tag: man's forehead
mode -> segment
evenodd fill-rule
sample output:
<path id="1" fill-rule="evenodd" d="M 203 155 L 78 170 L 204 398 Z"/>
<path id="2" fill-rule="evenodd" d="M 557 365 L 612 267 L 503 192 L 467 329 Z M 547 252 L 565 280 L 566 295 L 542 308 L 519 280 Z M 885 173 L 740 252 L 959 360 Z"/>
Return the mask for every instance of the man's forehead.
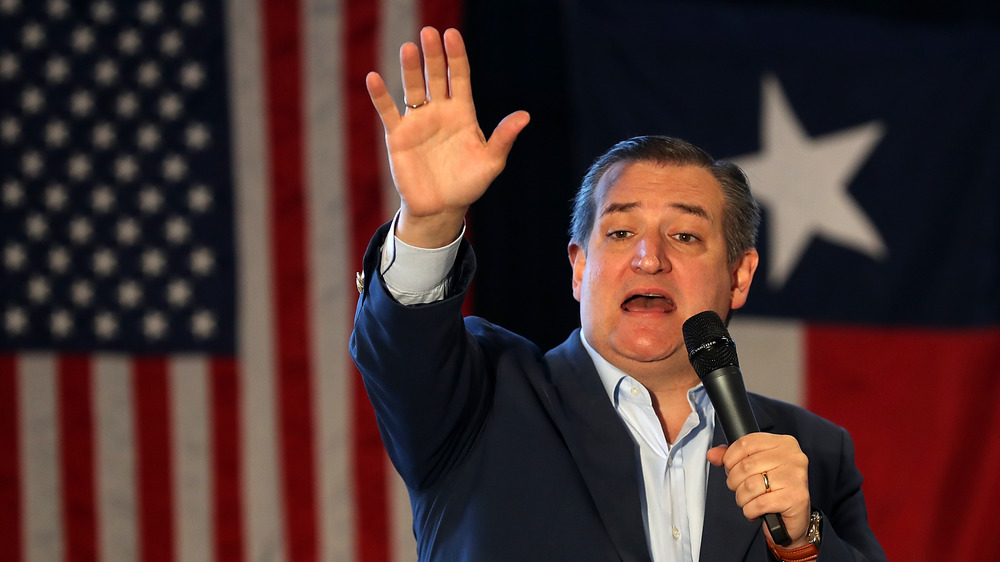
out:
<path id="1" fill-rule="evenodd" d="M 713 215 L 705 205 L 717 198 L 721 207 L 722 193 L 721 185 L 709 170 L 701 166 L 685 164 L 661 163 L 650 161 L 630 161 L 615 164 L 603 175 L 597 189 L 597 205 L 598 217 L 611 213 L 628 212 L 642 207 L 642 201 L 622 191 L 650 188 L 655 190 L 661 187 L 666 191 L 687 191 L 697 196 L 695 201 L 684 198 L 668 201 L 667 205 L 684 212 L 700 216 L 710 220 Z M 699 201 L 706 195 L 709 201 Z"/>

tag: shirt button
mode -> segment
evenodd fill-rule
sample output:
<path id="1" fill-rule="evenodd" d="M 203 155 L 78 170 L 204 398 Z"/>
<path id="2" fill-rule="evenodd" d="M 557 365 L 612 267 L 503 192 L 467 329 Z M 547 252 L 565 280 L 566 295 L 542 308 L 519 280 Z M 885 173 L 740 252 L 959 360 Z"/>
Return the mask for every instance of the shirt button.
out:
<path id="1" fill-rule="evenodd" d="M 679 540 L 681 536 L 681 534 L 679 530 L 676 526 L 672 526 L 672 533 L 673 537 L 675 540 Z"/>
<path id="2" fill-rule="evenodd" d="M 667 465 L 668 467 L 672 467 L 673 463 L 673 457 L 668 457 L 667 461 Z"/>
<path id="3" fill-rule="evenodd" d="M 636 387 L 632 387 L 630 390 L 632 396 L 637 396 L 639 395 L 639 391 Z"/>

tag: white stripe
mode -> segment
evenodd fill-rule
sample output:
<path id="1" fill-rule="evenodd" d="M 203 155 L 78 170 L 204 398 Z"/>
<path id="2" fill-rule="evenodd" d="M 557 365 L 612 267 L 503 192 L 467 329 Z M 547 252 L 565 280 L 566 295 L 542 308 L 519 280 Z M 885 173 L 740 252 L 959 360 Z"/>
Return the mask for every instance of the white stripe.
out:
<path id="1" fill-rule="evenodd" d="M 97 529 L 101 559 L 105 562 L 131 562 L 138 559 L 137 537 L 136 463 L 135 456 L 136 447 L 134 426 L 133 379 L 129 360 L 126 356 L 101 354 L 94 358 L 95 442 Z"/>
<path id="2" fill-rule="evenodd" d="M 22 504 L 24 508 L 24 550 L 26 562 L 58 562 L 64 559 L 64 534 L 62 514 L 63 499 L 60 482 L 60 464 L 58 419 L 56 409 L 56 365 L 52 356 L 45 354 L 22 354 L 20 358 L 19 381 L 21 413 L 20 425 L 23 450 L 21 472 L 23 479 L 23 489 Z"/>
<path id="3" fill-rule="evenodd" d="M 261 51 L 263 43 L 258 5 L 232 0 L 227 5 L 230 71 L 230 89 L 233 102 L 232 131 L 237 226 L 238 304 L 239 331 L 238 352 L 240 360 L 242 469 L 244 477 L 245 551 L 250 561 L 282 562 L 286 556 L 283 504 L 279 500 L 280 487 L 277 445 L 274 363 L 271 304 L 270 231 L 267 209 L 268 150 L 265 138 Z"/>
<path id="4" fill-rule="evenodd" d="M 203 356 L 188 355 L 173 358 L 169 363 L 168 381 L 173 449 L 173 489 L 176 506 L 174 515 L 176 558 L 188 562 L 209 562 L 213 557 L 213 545 L 214 529 L 211 513 L 211 503 L 214 496 L 211 484 L 210 439 L 208 432 L 210 427 L 208 382 L 210 374 Z"/>
<path id="5" fill-rule="evenodd" d="M 402 103 L 403 91 L 399 65 L 399 48 L 405 41 L 419 41 L 419 24 L 418 20 L 419 2 L 415 0 L 386 0 L 382 4 L 380 44 L 379 49 L 379 71 L 395 99 Z M 386 466 L 390 467 L 388 471 L 387 494 L 390 539 L 392 546 L 390 551 L 394 562 L 408 562 L 416 559 L 416 543 L 413 533 L 409 498 L 402 480 L 386 460 Z M 399 198 L 392 181 L 384 144 L 380 143 L 381 151 L 383 210 L 385 220 L 389 220 L 399 207 Z M 376 126 L 381 127 L 380 122 L 375 118 Z M 363 87 L 349 84 L 348 87 Z"/>
<path id="6" fill-rule="evenodd" d="M 347 345 L 354 282 L 354 272 L 343 265 L 352 262 L 348 246 L 350 240 L 345 213 L 347 182 L 344 131 L 343 50 L 334 46 L 342 46 L 342 9 L 339 0 L 314 0 L 306 3 L 302 22 L 305 31 L 306 161 L 309 237 L 309 262 L 311 266 L 309 305 L 311 325 L 315 424 L 319 560 L 331 562 L 355 559 L 354 537 L 356 524 L 352 507 L 355 503 L 352 493 L 351 400 L 348 365 Z"/>
<path id="7" fill-rule="evenodd" d="M 801 405 L 805 403 L 805 388 L 803 327 L 800 322 L 759 317 L 743 316 L 737 313 L 733 318 L 729 331 L 736 343 L 741 368 L 747 389 L 770 397 Z"/>

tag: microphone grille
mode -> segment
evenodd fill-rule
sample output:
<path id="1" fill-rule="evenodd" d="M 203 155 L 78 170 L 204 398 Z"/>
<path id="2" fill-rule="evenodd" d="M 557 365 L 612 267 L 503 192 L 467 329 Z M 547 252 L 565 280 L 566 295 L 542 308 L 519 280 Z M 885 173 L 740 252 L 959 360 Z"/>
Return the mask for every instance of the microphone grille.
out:
<path id="1" fill-rule="evenodd" d="M 689 355 L 689 359 L 699 377 L 703 377 L 709 373 L 720 368 L 734 366 L 739 366 L 736 347 L 724 323 L 717 313 L 713 311 L 704 311 L 693 316 L 685 322 L 682 329 L 685 343 Z"/>

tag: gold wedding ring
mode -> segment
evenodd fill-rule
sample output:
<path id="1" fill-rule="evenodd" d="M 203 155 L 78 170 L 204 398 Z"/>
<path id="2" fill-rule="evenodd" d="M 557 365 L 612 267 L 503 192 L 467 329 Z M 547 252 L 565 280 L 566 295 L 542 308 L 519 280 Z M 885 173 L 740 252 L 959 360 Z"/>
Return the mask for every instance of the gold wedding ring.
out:
<path id="1" fill-rule="evenodd" d="M 770 485 L 768 476 L 766 472 L 762 472 L 761 474 L 763 478 L 765 490 L 765 493 L 770 493 L 771 491 L 771 487 Z"/>
<path id="2" fill-rule="evenodd" d="M 426 99 L 419 103 L 415 104 L 410 104 L 404 97 L 404 103 L 408 108 L 413 109 L 417 109 L 427 104 L 430 100 Z"/>

